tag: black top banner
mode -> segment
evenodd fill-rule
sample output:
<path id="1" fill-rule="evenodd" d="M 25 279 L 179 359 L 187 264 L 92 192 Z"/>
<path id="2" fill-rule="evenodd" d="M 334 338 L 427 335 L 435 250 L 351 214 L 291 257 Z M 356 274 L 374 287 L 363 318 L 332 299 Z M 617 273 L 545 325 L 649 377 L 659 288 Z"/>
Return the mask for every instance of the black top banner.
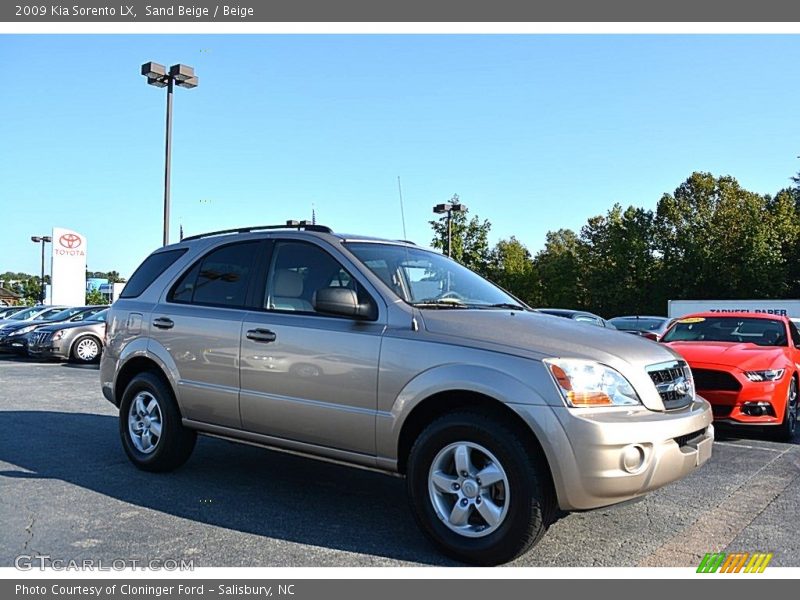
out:
<path id="1" fill-rule="evenodd" d="M 240 2 L 220 3 L 211 1 L 179 2 L 156 2 L 152 0 L 124 0 L 120 2 L 97 0 L 68 0 L 61 2 L 20 1 L 0 4 L 0 22 L 85 22 L 319 22 L 788 22 L 800 21 L 800 4 L 778 0 L 762 0 L 758 3 L 739 0 L 674 0 L 667 2 L 656 0 L 309 0 L 244 0 Z"/>

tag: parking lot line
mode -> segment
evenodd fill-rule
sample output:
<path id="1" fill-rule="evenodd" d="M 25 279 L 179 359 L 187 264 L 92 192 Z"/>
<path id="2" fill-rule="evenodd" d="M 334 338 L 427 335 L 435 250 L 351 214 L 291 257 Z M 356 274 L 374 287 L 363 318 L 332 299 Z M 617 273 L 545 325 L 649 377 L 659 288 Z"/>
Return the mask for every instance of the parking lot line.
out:
<path id="1" fill-rule="evenodd" d="M 791 447 L 782 451 L 759 469 L 733 493 L 711 510 L 703 514 L 693 523 L 673 537 L 639 562 L 637 566 L 696 566 L 706 553 L 722 551 L 787 488 L 800 476 L 797 447 Z M 741 447 L 737 443 L 728 445 Z"/>

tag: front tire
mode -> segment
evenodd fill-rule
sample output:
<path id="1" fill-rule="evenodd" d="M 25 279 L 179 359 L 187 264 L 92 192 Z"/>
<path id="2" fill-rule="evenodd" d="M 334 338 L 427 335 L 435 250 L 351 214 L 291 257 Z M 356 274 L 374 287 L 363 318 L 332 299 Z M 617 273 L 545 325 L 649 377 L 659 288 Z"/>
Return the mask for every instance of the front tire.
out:
<path id="1" fill-rule="evenodd" d="M 463 562 L 485 566 L 497 565 L 517 558 L 533 546 L 543 535 L 550 520 L 554 501 L 545 467 L 538 456 L 513 428 L 485 413 L 466 411 L 441 417 L 429 425 L 421 434 L 411 449 L 408 465 L 407 487 L 413 513 L 421 529 L 442 552 Z"/>
<path id="2" fill-rule="evenodd" d="M 102 351 L 102 345 L 96 337 L 89 335 L 84 335 L 76 340 L 73 344 L 70 358 L 72 362 L 83 364 L 90 364 L 99 361 Z"/>
<path id="3" fill-rule="evenodd" d="M 180 413 L 172 391 L 159 376 L 151 372 L 144 372 L 135 376 L 126 387 L 120 406 L 119 419 L 119 429 L 123 447 L 128 457 L 135 466 L 145 471 L 160 472 L 173 470 L 184 464 L 193 451 L 196 441 L 196 431 L 183 427 Z"/>
<path id="4" fill-rule="evenodd" d="M 779 425 L 775 436 L 782 441 L 792 441 L 796 433 L 797 427 L 798 399 L 798 388 L 796 378 L 792 376 L 787 396 L 783 422 Z"/>

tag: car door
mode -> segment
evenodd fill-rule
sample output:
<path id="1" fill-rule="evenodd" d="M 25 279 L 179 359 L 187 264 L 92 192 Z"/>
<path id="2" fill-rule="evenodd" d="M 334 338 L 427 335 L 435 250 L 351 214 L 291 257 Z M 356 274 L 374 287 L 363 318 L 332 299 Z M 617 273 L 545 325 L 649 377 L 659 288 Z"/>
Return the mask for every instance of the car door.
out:
<path id="1" fill-rule="evenodd" d="M 178 400 L 185 418 L 206 423 L 236 428 L 241 426 L 239 411 L 239 357 L 241 326 L 248 307 L 248 296 L 255 265 L 265 242 L 249 240 L 218 246 L 203 256 L 181 275 L 155 308 L 151 316 L 150 351 L 168 353 L 177 371 Z"/>
<path id="2" fill-rule="evenodd" d="M 360 301 L 375 303 L 378 295 L 371 291 L 326 250 L 312 242 L 287 239 L 276 241 L 272 250 L 264 294 L 259 309 L 247 313 L 242 327 L 240 376 L 241 382 L 240 408 L 243 426 L 247 430 L 278 438 L 369 455 L 375 455 L 375 423 L 377 404 L 378 359 L 386 312 L 380 310 L 375 321 L 326 315 L 314 310 L 315 291 L 324 287 L 347 287 L 356 290 Z"/>

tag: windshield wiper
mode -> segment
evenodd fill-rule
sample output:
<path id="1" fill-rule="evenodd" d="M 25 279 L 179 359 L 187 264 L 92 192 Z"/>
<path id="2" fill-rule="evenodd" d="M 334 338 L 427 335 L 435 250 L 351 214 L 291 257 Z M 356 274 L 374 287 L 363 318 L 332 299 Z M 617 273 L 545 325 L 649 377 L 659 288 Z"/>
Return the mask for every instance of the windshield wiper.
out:
<path id="1" fill-rule="evenodd" d="M 482 305 L 478 305 L 478 307 L 483 308 L 491 308 L 507 309 L 523 311 L 527 309 L 519 304 L 509 303 L 494 303 L 496 304 Z"/>
<path id="2" fill-rule="evenodd" d="M 428 299 L 410 304 L 417 308 L 427 308 L 446 309 L 455 308 L 462 309 L 469 308 L 471 307 L 460 301 L 453 299 Z"/>

